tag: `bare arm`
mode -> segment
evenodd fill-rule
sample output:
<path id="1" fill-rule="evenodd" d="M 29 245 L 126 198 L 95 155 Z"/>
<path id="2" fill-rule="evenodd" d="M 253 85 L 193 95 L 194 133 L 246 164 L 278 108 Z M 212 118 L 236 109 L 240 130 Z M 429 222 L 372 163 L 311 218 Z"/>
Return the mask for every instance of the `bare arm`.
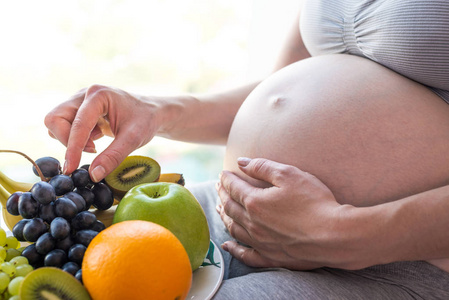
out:
<path id="1" fill-rule="evenodd" d="M 221 93 L 195 96 L 186 95 L 177 97 L 159 97 L 136 95 L 114 88 L 95 85 L 76 94 L 68 101 L 63 103 L 51 111 L 45 118 L 45 123 L 49 130 L 49 134 L 67 146 L 66 157 L 64 168 L 64 173 L 71 173 L 78 167 L 82 151 L 91 152 L 96 152 L 94 141 L 104 135 L 109 135 L 115 138 L 112 142 L 91 164 L 90 174 L 94 180 L 99 181 L 112 171 L 131 152 L 147 143 L 156 135 L 183 141 L 207 143 L 225 143 L 234 118 L 241 104 L 258 83 L 256 82 Z M 302 51 L 295 51 L 296 47 L 303 48 L 299 34 L 296 30 L 291 32 L 278 63 L 279 68 L 301 58 Z M 296 28 L 299 20 L 295 20 Z"/>
<path id="2" fill-rule="evenodd" d="M 259 82 L 251 84 L 222 93 L 206 95 L 200 95 L 195 99 L 180 104 L 183 112 L 179 119 L 175 118 L 174 122 L 170 123 L 163 129 L 161 129 L 158 135 L 178 140 L 194 142 L 202 142 L 225 143 L 235 115 L 243 102 L 252 90 L 256 87 Z M 302 40 L 299 29 L 299 20 L 300 14 L 295 18 L 288 33 L 286 39 L 277 59 L 273 72 L 274 72 L 290 64 L 306 58 L 310 56 Z"/>
<path id="3" fill-rule="evenodd" d="M 342 212 L 341 216 L 343 220 L 338 228 L 339 236 L 350 233 L 351 246 L 353 254 L 344 255 L 348 262 L 348 267 L 353 268 L 365 267 L 371 265 L 397 261 L 442 259 L 448 257 L 449 249 L 449 220 L 448 216 L 449 208 L 449 185 L 398 200 L 372 207 L 358 208 L 349 206 L 341 208 Z"/>
<path id="4" fill-rule="evenodd" d="M 300 14 L 298 14 L 296 18 L 291 27 L 290 31 L 282 48 L 276 63 L 275 65 L 274 72 L 290 64 L 306 58 L 311 57 L 305 46 L 301 36 L 299 28 L 299 24 Z"/>

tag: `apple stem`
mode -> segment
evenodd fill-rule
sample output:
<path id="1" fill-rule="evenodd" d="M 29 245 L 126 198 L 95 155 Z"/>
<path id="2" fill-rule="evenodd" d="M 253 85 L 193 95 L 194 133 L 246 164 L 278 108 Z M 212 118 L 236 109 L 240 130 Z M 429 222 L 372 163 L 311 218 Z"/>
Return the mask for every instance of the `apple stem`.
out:
<path id="1" fill-rule="evenodd" d="M 35 162 L 33 159 L 32 159 L 27 155 L 26 154 L 19 151 L 13 150 L 1 150 L 0 148 L 0 152 L 7 153 L 15 153 L 21 155 L 27 159 L 27 160 L 31 162 L 36 169 L 42 181 L 46 181 L 46 177 L 43 174 L 39 167 Z"/>

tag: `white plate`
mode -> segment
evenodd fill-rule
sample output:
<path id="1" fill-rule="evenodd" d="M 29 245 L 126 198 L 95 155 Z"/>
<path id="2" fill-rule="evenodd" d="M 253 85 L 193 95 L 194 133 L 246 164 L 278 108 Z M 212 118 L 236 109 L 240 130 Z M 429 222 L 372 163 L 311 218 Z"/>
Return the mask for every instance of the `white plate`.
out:
<path id="1" fill-rule="evenodd" d="M 192 285 L 186 299 L 197 300 L 207 300 L 211 299 L 218 289 L 223 279 L 224 271 L 223 258 L 219 250 L 214 242 L 210 240 L 209 252 L 204 261 L 202 265 L 196 270 L 193 273 Z"/>

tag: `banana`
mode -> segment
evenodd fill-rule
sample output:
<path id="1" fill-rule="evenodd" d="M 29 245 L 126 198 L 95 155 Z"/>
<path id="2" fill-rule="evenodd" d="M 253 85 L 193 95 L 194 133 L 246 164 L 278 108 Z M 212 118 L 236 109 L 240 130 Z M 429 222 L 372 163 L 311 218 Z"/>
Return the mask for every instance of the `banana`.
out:
<path id="1" fill-rule="evenodd" d="M 8 212 L 6 208 L 6 203 L 8 199 L 11 194 L 1 185 L 0 186 L 0 200 L 2 208 L 2 217 L 5 224 L 11 231 L 16 223 L 20 221 L 23 218 L 20 216 L 14 216 L 9 213 Z"/>
<path id="2" fill-rule="evenodd" d="M 185 180 L 183 174 L 177 173 L 162 173 L 157 181 L 160 182 L 170 182 L 179 184 L 184 186 L 185 184 Z"/>
<path id="3" fill-rule="evenodd" d="M 20 215 L 16 216 L 12 215 L 7 211 L 6 206 L 7 201 L 11 194 L 11 193 L 6 190 L 1 184 L 0 187 L 0 200 L 3 220 L 6 225 L 11 231 L 16 223 L 23 219 Z M 114 204 L 110 209 L 104 211 L 98 210 L 94 208 L 88 210 L 92 212 L 97 216 L 97 219 L 104 223 L 107 228 L 112 224 L 113 216 L 117 207 L 117 200 Z"/>
<path id="4" fill-rule="evenodd" d="M 4 189 L 5 189 L 11 194 L 18 191 L 25 192 L 29 191 L 33 185 L 33 183 L 29 183 L 19 182 L 15 181 L 0 171 L 0 185 L 2 185 Z"/>
<path id="5" fill-rule="evenodd" d="M 94 208 L 89 210 L 95 214 L 97 218 L 97 220 L 100 220 L 106 227 L 110 227 L 108 226 L 112 225 L 113 217 L 117 207 L 117 205 L 113 205 L 112 207 L 107 210 L 98 210 Z"/>

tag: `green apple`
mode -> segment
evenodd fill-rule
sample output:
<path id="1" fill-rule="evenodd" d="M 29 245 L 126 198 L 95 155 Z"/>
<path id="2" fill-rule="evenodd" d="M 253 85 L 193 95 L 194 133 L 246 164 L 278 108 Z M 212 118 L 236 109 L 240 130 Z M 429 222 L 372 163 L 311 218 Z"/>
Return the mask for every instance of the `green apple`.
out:
<path id="1" fill-rule="evenodd" d="M 117 207 L 116 211 L 113 218 L 113 224 L 123 221 L 130 220 L 144 220 L 156 223 L 170 230 L 180 241 L 183 245 L 189 257 L 193 272 L 197 269 L 203 262 L 209 248 L 210 239 L 208 223 L 204 212 L 201 206 L 195 197 L 188 189 L 181 185 L 175 183 L 161 182 L 152 182 L 138 185 L 129 190 L 121 200 Z"/>

